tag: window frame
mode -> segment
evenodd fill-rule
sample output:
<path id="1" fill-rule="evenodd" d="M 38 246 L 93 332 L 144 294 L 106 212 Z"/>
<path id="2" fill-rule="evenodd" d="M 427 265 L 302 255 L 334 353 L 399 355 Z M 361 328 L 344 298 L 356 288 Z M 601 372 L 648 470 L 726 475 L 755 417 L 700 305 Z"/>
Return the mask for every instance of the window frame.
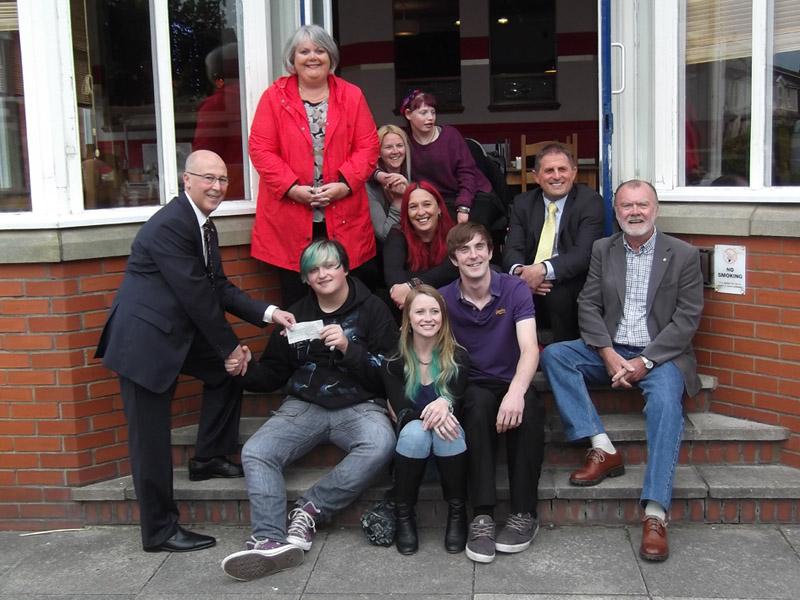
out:
<path id="1" fill-rule="evenodd" d="M 47 3 L 17 1 L 18 12 L 29 161 L 31 200 L 31 211 L 0 213 L 0 230 L 53 229 L 144 222 L 163 205 L 84 210 L 83 188 L 79 147 L 79 137 L 69 0 L 54 0 Z M 174 111 L 172 90 L 168 0 L 149 0 L 154 77 L 160 197 L 163 204 L 177 194 L 180 165 L 176 165 Z M 239 58 L 243 88 L 242 128 L 245 140 L 261 95 L 273 79 L 272 48 L 270 29 L 270 0 L 258 3 L 235 0 L 238 19 L 237 30 L 240 37 Z M 247 159 L 245 165 L 245 199 L 225 201 L 214 216 L 254 214 L 258 174 Z"/>
<path id="2" fill-rule="evenodd" d="M 773 0 L 767 0 L 766 4 L 753 0 L 751 22 L 752 50 L 751 110 L 750 167 L 750 185 L 745 187 L 681 186 L 681 170 L 685 145 L 685 32 L 686 0 L 679 2 L 652 2 L 653 20 L 659 27 L 653 27 L 653 40 L 652 69 L 656 64 L 661 75 L 658 87 L 653 88 L 653 181 L 661 200 L 696 202 L 757 203 L 800 203 L 800 186 L 771 186 L 771 128 L 767 124 L 772 111 L 772 85 L 767 85 L 772 67 Z"/>

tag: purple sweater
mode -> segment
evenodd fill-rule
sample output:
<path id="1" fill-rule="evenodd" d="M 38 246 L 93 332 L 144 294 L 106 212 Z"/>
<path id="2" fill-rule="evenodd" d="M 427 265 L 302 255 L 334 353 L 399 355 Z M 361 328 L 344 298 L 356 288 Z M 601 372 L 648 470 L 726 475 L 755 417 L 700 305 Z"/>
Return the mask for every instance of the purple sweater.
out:
<path id="1" fill-rule="evenodd" d="M 466 143 L 458 130 L 449 126 L 441 126 L 440 136 L 433 142 L 422 146 L 414 140 L 413 136 L 409 135 L 411 147 L 411 176 L 414 181 L 429 181 L 439 190 L 448 205 L 471 207 L 476 192 L 492 192 L 491 183 L 477 167 Z"/>

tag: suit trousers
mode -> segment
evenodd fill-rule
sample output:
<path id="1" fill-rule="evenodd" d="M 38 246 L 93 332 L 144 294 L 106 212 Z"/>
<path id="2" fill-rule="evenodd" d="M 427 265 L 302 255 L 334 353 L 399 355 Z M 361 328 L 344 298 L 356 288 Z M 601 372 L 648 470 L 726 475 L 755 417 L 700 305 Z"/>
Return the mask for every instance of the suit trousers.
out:
<path id="1" fill-rule="evenodd" d="M 496 458 L 499 435 L 496 431 L 496 419 L 500 404 L 508 389 L 509 383 L 497 380 L 470 383 L 464 395 L 462 425 L 466 435 L 468 458 L 468 482 L 470 499 L 473 506 L 496 506 Z M 510 493 L 510 510 L 514 513 L 536 513 L 538 497 L 538 486 L 544 454 L 544 406 L 532 385 L 525 394 L 525 403 L 521 425 L 505 433 Z"/>
<path id="2" fill-rule="evenodd" d="M 571 340 L 580 338 L 578 318 L 578 307 L 577 300 L 586 279 L 583 278 L 562 281 L 556 280 L 552 289 L 547 295 L 533 295 L 536 312 L 537 328 L 551 328 L 554 343 L 555 342 Z"/>
<path id="3" fill-rule="evenodd" d="M 128 442 L 133 480 L 139 505 L 142 542 L 145 548 L 160 545 L 176 532 L 179 514 L 173 495 L 173 470 L 171 450 L 171 403 L 176 383 L 163 393 L 153 392 L 120 375 L 121 393 L 128 425 Z M 197 335 L 182 369 L 182 373 L 194 376 L 203 381 L 203 396 L 195 452 L 195 456 L 206 458 L 234 454 L 237 450 L 242 388 L 235 379 L 228 376 L 224 369 L 224 363 L 202 336 Z"/>

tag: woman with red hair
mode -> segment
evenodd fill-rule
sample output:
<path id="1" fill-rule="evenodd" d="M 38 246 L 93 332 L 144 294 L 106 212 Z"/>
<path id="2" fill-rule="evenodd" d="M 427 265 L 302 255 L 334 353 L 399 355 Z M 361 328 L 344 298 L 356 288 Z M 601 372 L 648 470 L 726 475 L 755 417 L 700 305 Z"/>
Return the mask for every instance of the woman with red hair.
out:
<path id="1" fill-rule="evenodd" d="M 441 194 L 432 184 L 426 181 L 408 184 L 403 196 L 399 229 L 393 229 L 386 238 L 383 254 L 384 262 L 384 278 L 393 302 L 401 309 L 410 290 L 423 283 L 436 287 L 445 285 L 458 278 L 458 271 L 449 258 L 447 251 L 446 237 L 453 223 Z"/>

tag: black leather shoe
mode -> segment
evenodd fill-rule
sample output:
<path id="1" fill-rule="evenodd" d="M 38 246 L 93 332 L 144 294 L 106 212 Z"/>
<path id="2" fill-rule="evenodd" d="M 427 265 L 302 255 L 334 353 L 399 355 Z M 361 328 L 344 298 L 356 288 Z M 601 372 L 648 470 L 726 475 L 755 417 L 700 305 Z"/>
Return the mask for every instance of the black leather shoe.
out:
<path id="1" fill-rule="evenodd" d="M 176 533 L 161 544 L 156 546 L 144 547 L 145 552 L 158 552 L 162 551 L 171 552 L 188 552 L 206 549 L 212 547 L 216 544 L 216 539 L 213 537 L 192 532 L 178 526 Z"/>
<path id="2" fill-rule="evenodd" d="M 224 457 L 215 457 L 207 460 L 190 459 L 189 464 L 189 479 L 192 481 L 200 481 L 212 478 L 236 478 L 245 476 L 241 465 L 232 462 Z"/>
<path id="3" fill-rule="evenodd" d="M 405 503 L 397 502 L 395 511 L 396 517 L 396 526 L 395 543 L 398 552 L 404 555 L 410 555 L 416 553 L 418 549 L 418 539 L 414 509 L 414 506 Z"/>

